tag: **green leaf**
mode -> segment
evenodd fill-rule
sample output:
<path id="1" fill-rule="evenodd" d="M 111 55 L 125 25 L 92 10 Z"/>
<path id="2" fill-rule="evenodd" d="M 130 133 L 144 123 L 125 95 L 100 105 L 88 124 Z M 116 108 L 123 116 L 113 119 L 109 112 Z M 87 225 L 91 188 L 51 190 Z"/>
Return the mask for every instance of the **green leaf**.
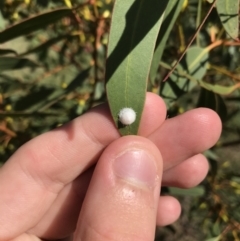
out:
<path id="1" fill-rule="evenodd" d="M 190 81 L 189 76 L 193 79 L 202 79 L 205 74 L 207 70 L 208 58 L 208 48 L 201 48 L 197 46 L 193 46 L 188 49 L 183 59 L 180 63 L 176 68 L 176 69 L 170 77 L 166 82 L 162 83 L 161 90 L 161 96 L 163 96 L 168 107 L 181 96 L 189 91 L 198 84 L 196 81 Z M 162 62 L 160 63 L 164 68 L 171 69 L 171 67 L 165 63 Z"/>
<path id="2" fill-rule="evenodd" d="M 216 8 L 221 21 L 227 33 L 234 39 L 238 39 L 239 23 L 239 0 L 217 0 L 216 3 Z"/>
<path id="3" fill-rule="evenodd" d="M 54 38 L 52 38 L 41 44 L 29 50 L 28 50 L 25 52 L 19 54 L 20 56 L 24 56 L 29 54 L 31 53 L 35 53 L 40 52 L 46 50 L 47 50 L 53 45 L 59 42 L 64 39 L 70 38 L 72 36 L 68 35 L 61 35 L 63 36 L 58 36 Z"/>
<path id="4" fill-rule="evenodd" d="M 214 235 L 217 235 L 221 234 L 221 230 L 222 228 L 220 224 L 219 220 L 215 222 L 212 228 L 212 231 Z"/>
<path id="5" fill-rule="evenodd" d="M 219 160 L 219 157 L 213 150 L 209 149 L 203 152 L 204 156 L 205 156 L 209 159 L 215 160 L 215 161 Z"/>
<path id="6" fill-rule="evenodd" d="M 205 188 L 202 186 L 198 186 L 190 189 L 183 189 L 174 187 L 170 187 L 168 188 L 169 192 L 171 195 L 182 196 L 186 196 L 199 197 L 204 195 L 205 193 Z"/>
<path id="7" fill-rule="evenodd" d="M 4 43 L 5 42 L 23 35 L 25 35 L 35 31 L 43 28 L 50 24 L 51 24 L 60 19 L 68 15 L 72 14 L 72 10 L 68 8 L 62 8 L 54 10 L 44 13 L 42 13 L 36 16 L 31 17 L 25 20 L 11 26 L 1 32 L 0 33 L 0 43 Z"/>
<path id="8" fill-rule="evenodd" d="M 221 85 L 208 83 L 200 79 L 196 79 L 182 70 L 181 67 L 178 66 L 176 69 L 178 78 L 184 77 L 192 82 L 193 82 L 194 87 L 197 84 L 202 87 L 217 94 L 224 95 L 229 95 L 235 91 L 236 90 L 240 88 L 240 83 L 234 84 L 236 85 L 227 86 L 223 86 Z M 178 97 L 177 95 L 173 96 L 170 94 L 174 91 L 172 90 L 168 90 L 168 91 L 164 89 L 166 96 L 164 94 L 164 97 L 168 98 L 172 101 L 176 100 Z M 170 70 L 171 68 L 171 66 L 163 62 L 159 63 L 165 68 Z M 180 82 L 176 84 L 175 85 L 180 89 L 187 86 L 187 90 L 190 90 L 189 85 L 185 85 L 179 87 Z M 163 86 L 170 81 L 168 80 L 167 80 L 167 81 L 163 83 Z M 174 71 L 173 76 L 176 74 Z"/>
<path id="9" fill-rule="evenodd" d="M 219 235 L 219 236 L 205 240 L 208 241 L 220 241 L 220 240 L 222 236 L 223 235 Z"/>
<path id="10" fill-rule="evenodd" d="M 209 57 L 208 52 L 208 48 L 202 48 L 197 46 L 193 46 L 189 48 L 186 54 L 186 57 L 180 62 L 188 74 L 192 75 L 194 78 L 198 79 L 202 79 L 206 73 L 208 64 L 208 59 Z"/>
<path id="11" fill-rule="evenodd" d="M 164 19 L 157 39 L 156 48 L 153 57 L 149 76 L 151 81 L 154 86 L 157 72 L 162 55 L 166 45 L 167 40 L 175 22 L 180 12 L 184 2 L 184 0 L 177 0 L 179 1 L 173 0 L 169 0 L 164 17 Z"/>
<path id="12" fill-rule="evenodd" d="M 228 86 L 224 86 L 216 84 L 212 84 L 205 82 L 201 80 L 194 80 L 197 81 L 199 85 L 206 89 L 210 91 L 212 91 L 217 94 L 224 95 L 228 95 L 235 91 L 236 90 L 240 88 L 240 83 L 234 84 L 236 85 Z"/>
<path id="13" fill-rule="evenodd" d="M 164 13 L 169 0 L 117 0 L 114 7 L 108 47 L 108 56 L 106 68 L 106 87 L 110 110 L 117 127 L 122 135 L 133 134 L 137 134 L 144 105 L 148 75 L 155 44 L 161 23 L 163 19 Z M 137 116 L 136 120 L 133 124 L 126 126 L 120 125 L 118 117 L 119 111 L 125 107 L 130 107 L 136 112 Z"/>
<path id="14" fill-rule="evenodd" d="M 26 67 L 39 67 L 39 65 L 35 62 L 26 58 L 20 58 L 14 57 L 2 56 L 4 57 L 0 57 L 0 72 L 1 72 L 5 70 L 11 70 L 18 69 Z"/>

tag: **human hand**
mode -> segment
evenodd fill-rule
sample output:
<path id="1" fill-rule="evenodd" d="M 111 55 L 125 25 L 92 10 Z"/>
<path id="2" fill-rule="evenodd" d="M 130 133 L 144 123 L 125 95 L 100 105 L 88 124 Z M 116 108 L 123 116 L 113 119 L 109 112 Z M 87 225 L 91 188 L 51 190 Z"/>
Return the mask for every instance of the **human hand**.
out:
<path id="1" fill-rule="evenodd" d="M 106 104 L 97 107 L 82 116 L 59 128 L 39 136 L 27 143 L 18 150 L 0 170 L 0 241 L 30 241 L 38 238 L 55 240 L 67 237 L 74 233 L 74 240 L 139 240 L 153 240 L 155 225 L 166 225 L 175 221 L 180 213 L 180 206 L 177 200 L 172 197 L 159 196 L 161 185 L 174 186 L 188 188 L 197 185 L 205 176 L 208 170 L 208 163 L 204 156 L 200 153 L 214 145 L 219 137 L 221 130 L 221 123 L 218 116 L 211 110 L 203 108 L 196 109 L 174 118 L 165 120 L 166 110 L 163 100 L 154 94 L 148 93 L 138 136 L 121 137 L 113 123 Z M 92 166 L 97 163 L 96 167 Z"/>

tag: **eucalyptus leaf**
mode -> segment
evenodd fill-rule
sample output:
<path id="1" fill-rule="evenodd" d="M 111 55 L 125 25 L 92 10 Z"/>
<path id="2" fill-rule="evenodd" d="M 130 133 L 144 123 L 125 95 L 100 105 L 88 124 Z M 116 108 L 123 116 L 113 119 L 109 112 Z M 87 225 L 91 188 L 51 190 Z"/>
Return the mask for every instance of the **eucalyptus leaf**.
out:
<path id="1" fill-rule="evenodd" d="M 1 56 L 0 59 L 0 74 L 3 71 L 7 70 L 22 69 L 20 68 L 31 67 L 41 67 L 37 63 L 29 59 L 25 58 L 12 57 L 6 56 Z"/>
<path id="2" fill-rule="evenodd" d="M 106 68 L 106 88 L 110 109 L 115 123 L 122 135 L 133 134 L 137 134 L 144 105 L 145 99 L 148 75 L 154 49 L 160 26 L 162 22 L 165 10 L 169 1 L 170 0 L 116 0 L 113 12 L 108 48 L 108 56 Z M 120 123 L 118 116 L 120 110 L 125 107 L 131 107 L 136 113 L 136 120 L 133 124 L 125 126 Z"/>
<path id="3" fill-rule="evenodd" d="M 240 88 L 240 83 L 238 83 L 234 85 L 228 86 L 224 86 L 216 84 L 207 83 L 207 82 L 201 80 L 197 80 L 198 84 L 204 88 L 208 90 L 212 91 L 217 94 L 224 95 L 228 95 L 232 93 L 236 90 Z"/>
<path id="4" fill-rule="evenodd" d="M 51 24 L 60 19 L 68 15 L 72 14 L 72 10 L 68 8 L 59 8 L 61 9 L 56 9 L 48 12 L 42 13 L 32 17 L 28 18 L 27 19 L 13 25 L 0 32 L 0 43 L 3 43 L 12 39 L 16 38 L 20 36 L 26 35 L 30 33 L 43 28 L 50 24 Z"/>
<path id="5" fill-rule="evenodd" d="M 208 58 L 208 48 L 203 48 L 196 46 L 192 46 L 187 50 L 186 54 L 183 59 L 180 63 L 167 81 L 162 83 L 161 86 L 160 93 L 163 97 L 168 107 L 170 107 L 178 98 L 192 89 L 197 85 L 197 81 L 190 81 L 189 76 L 193 79 L 198 80 L 203 78 L 207 70 Z M 169 69 L 172 67 L 165 63 L 161 62 L 162 67 Z"/>
<path id="6" fill-rule="evenodd" d="M 169 187 L 168 190 L 169 188 L 169 192 L 171 195 L 182 196 L 186 196 L 199 197 L 204 195 L 205 193 L 205 189 L 204 187 L 200 185 L 200 186 L 195 187 L 190 189 L 184 189 L 173 187 Z"/>
<path id="7" fill-rule="evenodd" d="M 69 35 L 61 35 L 63 36 L 58 36 L 54 38 L 52 38 L 43 43 L 42 43 L 39 45 L 22 53 L 20 53 L 20 56 L 24 56 L 29 54 L 32 53 L 37 53 L 48 49 L 53 45 L 59 42 L 64 39 L 66 39 L 70 37 Z"/>
<path id="8" fill-rule="evenodd" d="M 216 8 L 221 21 L 227 33 L 234 39 L 238 39 L 239 31 L 239 0 L 217 0 L 216 3 Z"/>
<path id="9" fill-rule="evenodd" d="M 219 235 L 219 236 L 207 239 L 204 241 L 220 241 L 222 236 L 223 235 Z"/>
<path id="10" fill-rule="evenodd" d="M 169 2 L 167 6 L 166 11 L 162 25 L 157 39 L 156 48 L 153 57 L 149 76 L 152 84 L 155 85 L 155 81 L 157 72 L 162 55 L 166 45 L 167 40 L 175 22 L 180 12 L 184 2 L 184 0 L 177 0 L 179 1 L 173 0 L 169 0 Z"/>
<path id="11" fill-rule="evenodd" d="M 234 84 L 236 85 L 225 86 L 217 84 L 208 83 L 200 79 L 196 79 L 181 68 L 181 65 L 178 65 L 175 71 L 171 76 L 171 78 L 177 78 L 173 76 L 176 75 L 178 80 L 183 77 L 191 81 L 191 83 L 192 81 L 194 86 L 198 84 L 200 86 L 208 90 L 220 95 L 229 95 L 235 91 L 236 90 L 240 88 L 240 83 Z M 165 89 L 164 85 L 170 81 L 171 83 L 171 79 L 170 79 L 163 83 L 163 88 L 161 89 L 164 89 L 163 96 L 164 98 L 168 99 L 172 102 L 176 100 L 179 96 L 170 94 L 175 91 L 173 90 Z M 190 90 L 188 83 L 190 82 L 186 82 L 187 85 L 182 85 L 185 84 L 178 81 L 177 84 L 174 85 L 183 90 L 182 94 L 183 93 L 185 92 L 184 89 Z M 171 66 L 163 62 L 160 62 L 161 66 L 165 68 L 170 70 Z M 182 84 L 179 86 L 180 82 Z M 170 104 L 172 103 L 167 103 Z"/>

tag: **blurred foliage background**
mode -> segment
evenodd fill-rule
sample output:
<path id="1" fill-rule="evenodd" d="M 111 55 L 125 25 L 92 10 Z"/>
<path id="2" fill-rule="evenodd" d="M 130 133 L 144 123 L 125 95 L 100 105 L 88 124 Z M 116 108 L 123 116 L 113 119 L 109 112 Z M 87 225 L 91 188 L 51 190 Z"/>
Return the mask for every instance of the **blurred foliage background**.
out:
<path id="1" fill-rule="evenodd" d="M 61 125 L 82 114 L 92 107 L 106 101 L 104 82 L 105 63 L 110 22 L 113 4 L 113 0 L 0 0 L 0 164 L 4 163 L 14 151 L 27 141 L 40 134 Z M 192 46 L 186 53 L 185 62 L 187 66 L 201 55 L 202 64 L 200 70 L 188 72 L 189 76 L 183 71 L 184 65 L 178 67 L 182 72 L 181 81 L 172 75 L 164 85 L 161 81 L 167 73 L 171 64 L 178 59 L 210 8 L 210 1 L 198 0 L 190 0 L 184 2 L 181 12 L 172 29 L 160 63 L 156 78 L 149 82 L 149 91 L 160 94 L 165 100 L 168 107 L 168 116 L 172 117 L 193 108 L 201 106 L 208 107 L 218 112 L 223 122 L 223 131 L 219 142 L 210 150 L 205 153 L 209 160 L 210 168 L 208 177 L 198 187 L 188 190 L 183 190 L 175 188 L 164 188 L 163 192 L 169 193 L 178 197 L 182 204 L 183 210 L 180 220 L 173 225 L 163 228 L 156 228 L 156 240 L 179 240 L 183 241 L 204 240 L 212 241 L 223 240 L 240 240 L 240 162 L 239 158 L 240 142 L 240 74 L 239 62 L 240 58 L 239 42 L 230 38 L 226 33 L 215 8 L 211 13 L 198 34 Z M 194 81 L 190 78 L 203 79 L 204 83 Z M 209 51 L 203 53 L 204 49 Z"/>

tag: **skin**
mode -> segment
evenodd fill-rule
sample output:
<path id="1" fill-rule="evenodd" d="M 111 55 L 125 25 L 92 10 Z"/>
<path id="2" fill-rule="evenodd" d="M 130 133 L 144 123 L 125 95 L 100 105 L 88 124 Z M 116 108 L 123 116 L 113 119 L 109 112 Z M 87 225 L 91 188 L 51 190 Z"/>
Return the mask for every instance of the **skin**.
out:
<path id="1" fill-rule="evenodd" d="M 161 186 L 174 186 L 184 188 L 194 187 L 202 181 L 208 172 L 208 163 L 206 159 L 201 153 L 215 144 L 221 134 L 221 121 L 215 112 L 205 108 L 194 109 L 174 118 L 166 120 L 166 108 L 162 98 L 148 92 L 138 136 L 120 137 L 113 123 L 106 103 L 97 107 L 80 117 L 57 129 L 41 135 L 28 142 L 18 150 L 0 170 L 0 241 L 32 241 L 42 239 L 57 240 L 62 239 L 106 241 L 113 240 L 150 241 L 154 239 L 155 225 L 167 225 L 173 223 L 179 217 L 181 210 L 180 204 L 175 198 L 166 196 L 159 196 Z"/>

